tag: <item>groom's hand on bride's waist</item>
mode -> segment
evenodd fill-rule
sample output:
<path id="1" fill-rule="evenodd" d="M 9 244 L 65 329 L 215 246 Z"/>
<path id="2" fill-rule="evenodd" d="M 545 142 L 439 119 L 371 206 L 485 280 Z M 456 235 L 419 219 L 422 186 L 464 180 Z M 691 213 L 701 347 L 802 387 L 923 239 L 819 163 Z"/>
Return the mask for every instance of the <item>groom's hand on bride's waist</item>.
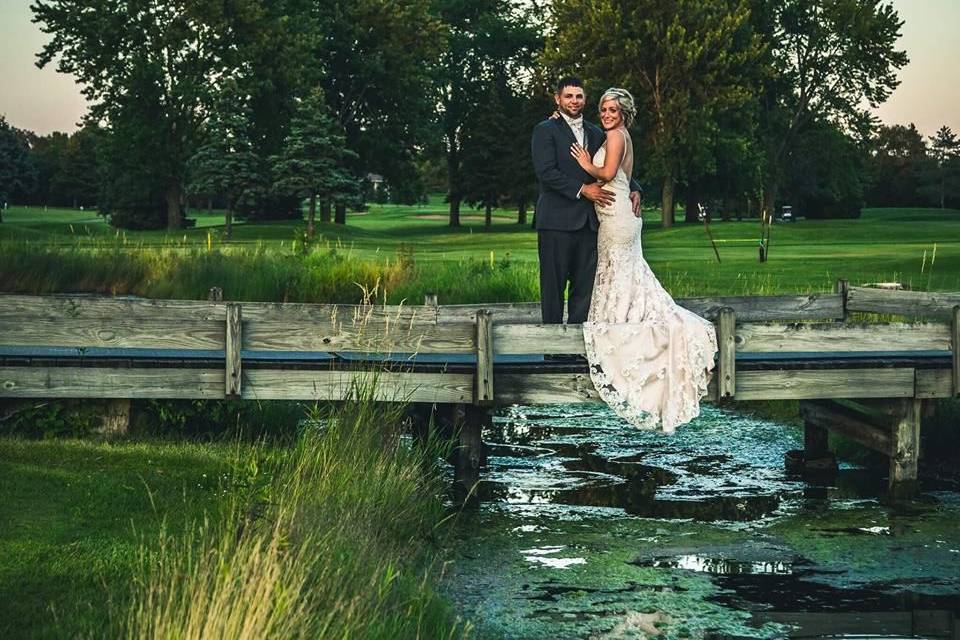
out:
<path id="1" fill-rule="evenodd" d="M 589 184 L 584 184 L 580 191 L 580 195 L 601 206 L 608 206 L 614 203 L 615 197 L 613 193 L 603 189 L 599 183 L 591 183 Z"/>
<path id="2" fill-rule="evenodd" d="M 632 207 L 633 212 L 636 217 L 640 217 L 642 208 L 642 193 L 637 191 L 632 191 L 629 196 L 631 201 Z"/>

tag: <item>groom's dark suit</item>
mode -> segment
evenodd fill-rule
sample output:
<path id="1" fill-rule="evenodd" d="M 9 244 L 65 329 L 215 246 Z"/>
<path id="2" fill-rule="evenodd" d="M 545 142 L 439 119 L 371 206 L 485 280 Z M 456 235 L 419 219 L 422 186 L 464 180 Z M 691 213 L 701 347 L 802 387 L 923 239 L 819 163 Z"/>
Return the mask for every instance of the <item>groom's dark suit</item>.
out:
<path id="1" fill-rule="evenodd" d="M 563 117 L 546 119 L 534 128 L 532 139 L 532 160 L 541 188 L 535 212 L 540 266 L 541 310 L 544 323 L 563 323 L 564 292 L 569 281 L 570 285 L 567 320 L 571 324 L 579 324 L 587 319 L 597 264 L 597 232 L 599 225 L 593 201 L 578 195 L 582 186 L 596 181 L 571 157 L 570 148 L 577 138 Z M 604 142 L 606 135 L 599 127 L 584 120 L 584 139 L 588 152 L 593 155 Z M 640 190 L 632 181 L 631 190 Z"/>

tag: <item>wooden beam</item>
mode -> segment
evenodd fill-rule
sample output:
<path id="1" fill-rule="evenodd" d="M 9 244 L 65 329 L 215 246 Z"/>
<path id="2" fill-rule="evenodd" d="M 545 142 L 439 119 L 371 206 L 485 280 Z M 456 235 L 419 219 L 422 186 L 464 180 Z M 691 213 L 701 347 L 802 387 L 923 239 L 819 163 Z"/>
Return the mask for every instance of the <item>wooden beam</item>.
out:
<path id="1" fill-rule="evenodd" d="M 241 340 L 242 336 L 241 313 L 241 305 L 233 303 L 228 303 L 226 309 L 227 314 L 226 321 L 225 360 L 225 394 L 227 398 L 239 398 L 241 394 Z"/>
<path id="2" fill-rule="evenodd" d="M 889 481 L 892 487 L 898 483 L 914 481 L 918 478 L 918 466 L 922 404 L 923 400 L 911 398 L 900 401 L 898 419 L 892 434 L 891 452 Z"/>
<path id="3" fill-rule="evenodd" d="M 761 324 L 737 325 L 737 352 L 760 353 L 806 352 L 919 351 L 950 351 L 950 332 L 947 324 L 902 323 L 864 324 L 831 323 L 827 324 Z"/>
<path id="4" fill-rule="evenodd" d="M 710 320 L 715 320 L 721 308 L 732 307 L 740 321 L 746 322 L 765 321 L 808 321 L 841 319 L 843 315 L 843 296 L 834 293 L 793 296 L 726 296 L 679 298 L 675 301 L 681 306 Z M 495 322 L 513 324 L 539 324 L 541 320 L 540 302 L 458 305 L 444 305 L 439 307 L 438 322 L 459 322 L 470 321 L 481 308 L 493 312 Z"/>
<path id="5" fill-rule="evenodd" d="M 223 321 L 225 317 L 225 305 L 206 301 L 154 300 L 138 298 L 76 295 L 57 295 L 31 296 L 0 294 L 0 320 L 31 318 L 40 321 L 63 321 L 67 319 L 106 319 L 149 320 L 159 318 L 175 318 L 185 321 Z"/>
<path id="6" fill-rule="evenodd" d="M 112 319 L 78 318 L 67 318 L 56 320 L 36 318 L 27 315 L 19 318 L 6 317 L 0 318 L 0 342 L 5 346 L 74 347 L 80 349 L 93 347 L 221 350 L 224 344 L 224 321 L 216 321 L 180 318 L 131 318 L 119 314 Z"/>
<path id="7" fill-rule="evenodd" d="M 835 292 L 841 296 L 841 301 L 842 305 L 841 314 L 838 319 L 842 321 L 846 321 L 848 316 L 848 306 L 849 282 L 844 279 L 837 279 L 835 286 Z"/>
<path id="8" fill-rule="evenodd" d="M 717 335 L 719 352 L 718 357 L 718 400 L 735 398 L 736 390 L 736 363 L 735 359 L 736 347 L 736 315 L 733 309 L 729 308 L 720 309 L 717 321 Z"/>
<path id="9" fill-rule="evenodd" d="M 738 400 L 810 399 L 825 398 L 905 398 L 914 396 L 914 369 L 910 368 L 890 369 L 797 370 L 791 371 L 774 370 L 738 371 L 736 388 Z"/>
<path id="10" fill-rule="evenodd" d="M 99 433 L 107 438 L 128 435 L 131 417 L 131 400 L 128 398 L 115 398 L 107 401 L 102 418 L 101 428 L 99 429 Z"/>
<path id="11" fill-rule="evenodd" d="M 943 398 L 947 398 L 954 397 L 954 393 L 953 384 L 954 376 L 950 369 L 917 369 L 915 377 L 915 396 L 922 399 Z"/>
<path id="12" fill-rule="evenodd" d="M 536 325 L 530 324 L 495 324 L 493 330 L 495 354 L 570 354 L 585 355 L 585 348 L 582 326 L 563 324 Z"/>
<path id="13" fill-rule="evenodd" d="M 843 317 L 842 295 L 828 293 L 796 296 L 731 296 L 686 298 L 676 299 L 678 304 L 702 317 L 712 320 L 717 319 L 722 308 L 732 308 L 740 322 L 801 321 L 835 320 Z"/>
<path id="14" fill-rule="evenodd" d="M 825 428 L 840 434 L 864 446 L 888 456 L 892 454 L 890 433 L 875 425 L 871 424 L 851 410 L 829 401 L 802 401 L 800 405 L 800 414 L 804 421 L 816 426 Z"/>
<path id="15" fill-rule="evenodd" d="M 494 401 L 493 334 L 493 323 L 491 311 L 486 310 L 477 311 L 476 322 L 476 353 L 477 363 L 475 403 L 481 406 L 491 406 Z"/>
<path id="16" fill-rule="evenodd" d="M 412 324 L 403 320 L 393 322 L 371 320 L 368 325 L 347 321 L 340 323 L 301 321 L 278 322 L 250 319 L 244 304 L 245 327 L 243 348 L 254 350 L 281 351 L 294 351 L 398 353 L 474 353 L 476 349 L 475 323 L 441 324 Z"/>
<path id="17" fill-rule="evenodd" d="M 595 402 L 601 401 L 588 373 L 562 373 L 558 374 L 499 374 L 496 399 L 498 404 L 537 404 Z"/>
<path id="18" fill-rule="evenodd" d="M 954 306 L 960 305 L 960 293 L 926 292 L 887 290 L 862 287 L 849 287 L 847 310 L 854 312 L 861 312 L 898 315 L 936 319 L 948 319 Z"/>
<path id="19" fill-rule="evenodd" d="M 953 307 L 951 321 L 951 339 L 953 396 L 960 396 L 960 305 Z"/>
<path id="20" fill-rule="evenodd" d="M 224 397 L 224 369 L 158 368 L 43 367 L 0 367 L 0 396 L 26 398 L 95 398 L 220 399 Z"/>
<path id="21" fill-rule="evenodd" d="M 381 401 L 472 404 L 474 400 L 474 376 L 469 373 L 458 374 L 446 373 L 412 373 L 357 371 L 325 371 L 265 369 L 247 367 L 244 372 L 243 395 L 244 399 L 313 400 L 343 400 L 351 398 L 357 385 L 376 384 L 374 396 Z"/>

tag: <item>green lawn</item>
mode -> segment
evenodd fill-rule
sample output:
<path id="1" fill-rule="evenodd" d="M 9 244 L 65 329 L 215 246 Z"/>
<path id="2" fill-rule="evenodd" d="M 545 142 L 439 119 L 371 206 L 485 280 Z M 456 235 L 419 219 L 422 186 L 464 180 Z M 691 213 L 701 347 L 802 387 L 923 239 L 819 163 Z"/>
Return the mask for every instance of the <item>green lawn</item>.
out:
<path id="1" fill-rule="evenodd" d="M 799 292 L 830 289 L 838 277 L 854 282 L 899 281 L 918 289 L 960 290 L 960 210 L 915 209 L 866 209 L 859 220 L 803 221 L 773 227 L 769 262 L 761 264 L 757 259 L 760 229 L 758 221 L 716 222 L 710 226 L 719 248 L 722 264 L 717 264 L 703 225 L 678 224 L 670 229 L 661 229 L 656 211 L 645 211 L 644 245 L 646 257 L 669 288 L 679 294 Z M 467 260 L 504 260 L 536 267 L 536 233 L 528 227 L 516 225 L 514 212 L 497 210 L 492 229 L 485 232 L 480 211 L 463 210 L 464 225 L 455 231 L 446 225 L 446 205 L 436 196 L 426 206 L 371 205 L 367 212 L 348 214 L 348 225 L 321 224 L 316 247 L 358 259 L 377 261 L 395 260 L 399 253 L 411 254 L 418 265 L 440 262 L 455 264 Z M 0 243 L 27 241 L 36 247 L 108 247 L 116 249 L 217 250 L 228 254 L 253 250 L 285 253 L 296 249 L 295 240 L 304 223 L 287 221 L 236 225 L 232 242 L 222 242 L 222 218 L 218 215 L 194 214 L 198 227 L 171 235 L 164 231 L 126 232 L 111 229 L 93 212 L 13 207 L 6 214 L 0 228 Z"/>

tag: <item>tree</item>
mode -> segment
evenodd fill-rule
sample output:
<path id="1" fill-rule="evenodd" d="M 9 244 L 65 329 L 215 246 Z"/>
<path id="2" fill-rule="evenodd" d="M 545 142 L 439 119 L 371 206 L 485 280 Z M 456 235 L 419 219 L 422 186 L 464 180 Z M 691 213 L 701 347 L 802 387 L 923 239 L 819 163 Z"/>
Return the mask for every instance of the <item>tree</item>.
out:
<path id="1" fill-rule="evenodd" d="M 789 163 L 788 157 L 801 131 L 817 120 L 826 119 L 862 136 L 872 120 L 864 105 L 875 107 L 884 102 L 898 85 L 897 71 L 909 62 L 905 52 L 896 49 L 902 23 L 893 7 L 878 0 L 755 0 L 756 22 L 765 35 L 772 60 L 771 73 L 762 91 L 761 128 L 766 158 L 764 200 L 764 211 L 769 215 L 773 210 L 779 187 Z"/>
<path id="2" fill-rule="evenodd" d="M 329 114 L 320 94 L 315 92 L 299 104 L 291 124 L 290 132 L 285 140 L 281 155 L 271 157 L 276 188 L 284 192 L 294 194 L 298 199 L 309 198 L 307 233 L 312 238 L 315 234 L 315 221 L 318 197 L 323 203 L 340 202 L 356 196 L 358 189 L 357 181 L 344 165 L 344 159 L 355 158 L 356 154 L 346 148 L 346 141 L 341 128 Z"/>
<path id="3" fill-rule="evenodd" d="M 487 159 L 493 154 L 499 155 L 497 161 L 505 161 L 505 146 L 519 152 L 511 157 L 518 170 L 528 175 L 532 173 L 529 151 L 518 150 L 528 144 L 531 127 L 521 132 L 512 131 L 518 114 L 511 109 L 517 102 L 513 97 L 531 94 L 535 56 L 542 46 L 542 38 L 533 16 L 535 7 L 520 5 L 504 0 L 440 0 L 439 11 L 446 27 L 446 47 L 440 56 L 435 70 L 439 116 L 447 167 L 449 226 L 460 226 L 460 205 L 462 201 L 490 201 L 490 193 L 478 198 L 475 190 L 467 197 L 468 182 L 476 187 L 478 181 L 466 171 L 490 172 L 483 168 L 484 160 L 473 155 L 479 152 Z M 489 135 L 497 138 L 493 147 L 482 147 L 470 141 L 468 136 Z M 494 131 L 481 131 L 470 120 L 489 120 Z M 502 115 L 496 122 L 490 121 L 487 111 L 498 110 Z M 490 101 L 493 89 L 499 92 L 499 105 Z"/>
<path id="4" fill-rule="evenodd" d="M 824 120 L 818 120 L 809 124 L 796 138 L 795 152 L 788 157 L 792 160 L 785 173 L 784 191 L 789 197 L 795 213 L 811 218 L 858 218 L 864 203 L 864 196 L 868 174 L 865 167 L 868 155 L 866 148 L 834 123 Z"/>
<path id="5" fill-rule="evenodd" d="M 432 138 L 431 126 L 435 103 L 430 91 L 430 71 L 442 45 L 442 25 L 431 9 L 432 0 L 328 0 L 313 3 L 314 45 L 311 55 L 314 67 L 308 70 L 321 88 L 329 109 L 344 131 L 347 147 L 357 154 L 356 159 L 348 164 L 355 177 L 371 172 L 382 174 L 390 185 L 405 185 L 417 180 L 416 161 L 419 148 Z M 335 219 L 344 222 L 346 214 L 346 201 L 336 203 Z M 398 189 L 412 204 L 419 194 Z"/>
<path id="6" fill-rule="evenodd" d="M 747 0 L 554 0 L 553 28 L 544 55 L 547 65 L 558 73 L 580 72 L 592 94 L 609 86 L 629 87 L 636 94 L 641 119 L 638 123 L 653 154 L 653 170 L 662 182 L 663 225 L 673 225 L 675 190 L 689 151 L 706 136 L 705 128 L 722 111 L 738 107 L 751 98 L 750 67 L 763 51 L 758 39 L 751 33 L 749 6 Z M 601 33 L 610 33 L 610 37 L 596 37 Z"/>
<path id="7" fill-rule="evenodd" d="M 225 196 L 227 203 L 225 214 L 225 238 L 231 239 L 234 212 L 237 206 L 252 199 L 267 189 L 262 177 L 267 173 L 263 167 L 264 161 L 257 153 L 250 138 L 250 110 L 247 96 L 240 95 L 235 89 L 226 91 L 219 103 L 219 107 L 206 126 L 204 132 L 205 140 L 189 160 L 189 192 L 196 194 Z"/>
<path id="8" fill-rule="evenodd" d="M 872 184 L 866 193 L 867 202 L 874 206 L 916 206 L 923 200 L 920 194 L 921 176 L 929 162 L 928 153 L 923 137 L 913 124 L 907 125 L 880 126 L 871 141 L 871 150 L 868 163 Z"/>
<path id="9" fill-rule="evenodd" d="M 960 141 L 948 126 L 942 126 L 935 135 L 929 138 L 932 164 L 928 171 L 924 191 L 930 193 L 941 209 L 945 208 L 947 196 L 957 192 L 958 179 L 957 170 L 957 161 L 960 157 Z"/>
<path id="10" fill-rule="evenodd" d="M 26 133 L 9 125 L 4 117 L 0 115 L 0 222 L 2 222 L 2 214 L 11 194 L 17 191 L 28 191 L 34 187 L 36 180 L 36 170 L 30 158 Z"/>
<path id="11" fill-rule="evenodd" d="M 140 226 L 156 226 L 157 220 L 152 214 L 137 222 L 134 217 L 154 208 L 156 195 L 163 198 L 167 228 L 176 229 L 184 225 L 186 163 L 195 148 L 211 101 L 225 81 L 238 77 L 248 60 L 245 38 L 258 38 L 265 34 L 259 22 L 265 13 L 262 1 L 227 3 L 216 0 L 187 0 L 151 2 L 115 2 L 111 0 L 37 0 L 30 6 L 42 31 L 53 36 L 37 57 L 40 68 L 56 61 L 57 70 L 76 76 L 91 107 L 89 122 L 104 123 L 107 136 L 135 134 L 140 147 L 132 147 L 123 140 L 114 140 L 103 146 L 103 153 L 132 152 L 136 155 L 105 157 L 111 179 L 137 187 L 135 194 L 123 194 L 106 184 L 111 221 Z"/>

